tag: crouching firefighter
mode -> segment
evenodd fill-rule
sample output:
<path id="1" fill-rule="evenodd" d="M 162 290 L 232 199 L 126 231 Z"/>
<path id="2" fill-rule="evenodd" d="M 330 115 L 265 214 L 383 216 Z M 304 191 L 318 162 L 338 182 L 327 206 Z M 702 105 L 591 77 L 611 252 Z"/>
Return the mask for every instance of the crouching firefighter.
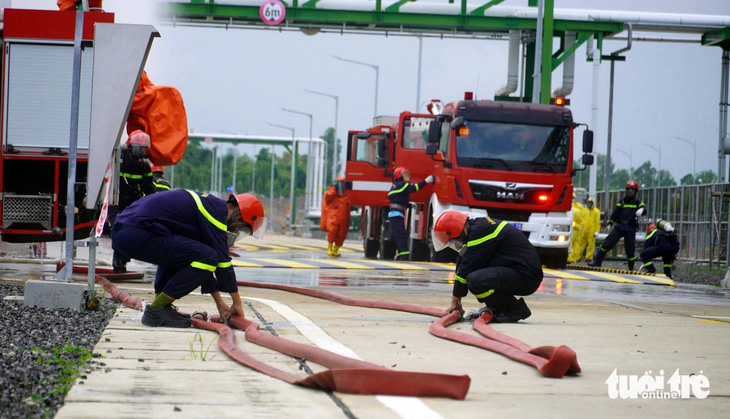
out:
<path id="1" fill-rule="evenodd" d="M 438 217 L 431 235 L 436 252 L 449 247 L 460 253 L 456 263 L 455 278 L 451 302 L 446 312 L 457 310 L 464 315 L 461 300 L 469 291 L 492 312 L 493 322 L 506 323 L 513 323 L 527 318 L 532 315 L 523 298 L 516 300 L 515 295 L 525 296 L 533 294 L 541 284 L 543 276 L 542 268 L 538 253 L 523 233 L 505 221 L 494 220 L 489 217 L 470 219 L 466 214 L 455 211 L 446 211 Z"/>
<path id="2" fill-rule="evenodd" d="M 640 254 L 640 258 L 643 264 L 642 269 L 650 273 L 656 272 L 651 259 L 661 257 L 663 262 L 663 268 L 664 274 L 671 279 L 671 264 L 676 258 L 680 245 L 674 227 L 669 223 L 663 220 L 658 219 L 656 224 L 649 225 L 647 229 L 647 234 L 643 250 Z"/>
<path id="3" fill-rule="evenodd" d="M 154 286 L 156 295 L 154 301 L 146 307 L 141 321 L 146 326 L 190 327 L 190 316 L 179 313 L 172 303 L 201 286 L 202 294 L 211 294 L 222 320 L 234 315 L 245 316 L 229 251 L 239 235 L 262 238 L 266 223 L 262 203 L 254 196 L 249 194 L 229 195 L 228 201 L 210 195 L 179 189 L 171 191 L 147 196 L 137 201 L 118 216 L 112 228 L 112 247 L 126 256 L 158 265 Z M 230 293 L 233 305 L 228 306 L 221 297 L 220 292 Z"/>

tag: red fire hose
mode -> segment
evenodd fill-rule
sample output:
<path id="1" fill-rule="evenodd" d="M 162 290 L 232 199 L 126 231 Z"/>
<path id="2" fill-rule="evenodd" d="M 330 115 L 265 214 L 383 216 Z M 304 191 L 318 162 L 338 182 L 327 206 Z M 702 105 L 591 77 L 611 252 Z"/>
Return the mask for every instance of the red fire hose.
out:
<path id="1" fill-rule="evenodd" d="M 317 373 L 302 379 L 294 375 L 270 366 L 255 359 L 236 346 L 235 335 L 229 327 L 219 323 L 212 323 L 196 318 L 190 320 L 195 327 L 220 333 L 219 345 L 223 351 L 236 361 L 272 377 L 297 385 L 329 391 L 357 394 L 426 397 L 447 397 L 462 400 L 466 397 L 471 380 L 467 374 L 462 376 L 429 373 L 393 371 L 381 366 L 349 358 L 318 348 L 300 344 L 275 336 L 260 332 L 258 325 L 244 318 L 236 316 L 228 320 L 231 324 L 245 332 L 246 339 L 250 341 L 294 357 L 304 358 L 331 369 Z M 104 277 L 96 276 L 96 282 L 108 289 L 112 299 L 132 308 L 141 309 L 143 303 L 121 292 Z"/>
<path id="2" fill-rule="evenodd" d="M 474 322 L 473 328 L 486 337 L 484 338 L 446 329 L 450 325 L 457 321 L 459 317 L 459 313 L 455 311 L 449 314 L 445 310 L 434 308 L 402 303 L 353 298 L 331 291 L 306 289 L 294 286 L 244 281 L 238 281 L 239 285 L 262 288 L 283 290 L 325 299 L 347 305 L 363 307 L 371 307 L 432 315 L 441 318 L 430 325 L 429 331 L 436 336 L 462 343 L 480 347 L 499 353 L 515 360 L 535 367 L 544 377 L 561 378 L 566 374 L 574 375 L 581 372 L 575 352 L 566 346 L 542 346 L 534 349 L 525 343 L 498 332 L 486 325 L 492 319 L 489 314 L 483 315 Z"/>

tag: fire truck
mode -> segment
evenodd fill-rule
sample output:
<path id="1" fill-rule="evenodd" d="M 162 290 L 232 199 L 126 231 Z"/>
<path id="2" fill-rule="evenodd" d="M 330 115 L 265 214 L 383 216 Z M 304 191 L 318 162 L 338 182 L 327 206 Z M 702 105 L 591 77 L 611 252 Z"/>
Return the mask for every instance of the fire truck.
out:
<path id="1" fill-rule="evenodd" d="M 5 242 L 37 242 L 65 240 L 69 142 L 75 27 L 75 13 L 44 10 L 28 10 L 5 8 L 1 41 L 2 45 L 2 83 L 0 99 L 2 118 L 0 125 L 0 234 Z M 78 153 L 75 189 L 75 209 L 74 238 L 87 238 L 93 224 L 94 211 L 86 209 L 83 204 L 88 160 L 91 101 L 91 79 L 94 48 L 92 46 L 95 23 L 114 23 L 114 13 L 86 12 L 84 16 L 83 43 L 79 105 Z"/>
<path id="2" fill-rule="evenodd" d="M 571 203 L 573 194 L 572 175 L 592 163 L 593 132 L 587 129 L 583 131 L 583 168 L 573 168 L 573 130 L 581 124 L 574 123 L 570 109 L 561 106 L 482 100 L 473 100 L 468 93 L 464 100 L 451 103 L 440 109 L 438 100 L 431 103 L 431 114 L 404 112 L 396 118 L 377 117 L 371 129 L 348 132 L 346 184 L 352 206 L 362 206 L 361 227 L 365 256 L 369 258 L 392 259 L 395 254 L 395 244 L 391 238 L 388 218 L 389 204 L 387 193 L 390 189 L 394 168 L 403 166 L 409 170 L 411 182 L 418 182 L 433 174 L 436 182 L 410 195 L 410 207 L 405 215 L 409 239 L 410 260 L 452 262 L 458 255 L 449 248 L 436 253 L 431 240 L 430 232 L 437 217 L 446 210 L 457 210 L 475 217 L 486 216 L 507 221 L 523 232 L 537 250 L 544 265 L 550 268 L 565 268 L 572 231 Z"/>

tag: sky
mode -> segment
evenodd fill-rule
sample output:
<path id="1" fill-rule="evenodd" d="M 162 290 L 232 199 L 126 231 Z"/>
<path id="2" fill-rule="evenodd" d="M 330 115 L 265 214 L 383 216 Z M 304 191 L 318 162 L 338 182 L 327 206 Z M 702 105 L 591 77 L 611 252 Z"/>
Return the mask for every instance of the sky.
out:
<path id="1" fill-rule="evenodd" d="M 312 36 L 293 31 L 176 27 L 155 21 L 152 0 L 104 0 L 104 10 L 116 13 L 117 23 L 153 23 L 162 36 L 155 39 L 145 68 L 153 84 L 176 86 L 185 101 L 190 132 L 290 136 L 290 131 L 270 126 L 267 122 L 296 128 L 297 136 L 309 136 L 309 118 L 281 111 L 282 107 L 313 114 L 313 136 L 318 136 L 335 123 L 335 100 L 306 92 L 305 88 L 339 96 L 338 138 L 345 139 L 347 130 L 362 130 L 372 125 L 376 72 L 370 67 L 338 61 L 333 56 L 379 65 L 378 114 L 393 115 L 416 108 L 417 87 L 418 39 L 411 37 L 320 33 Z M 680 137 L 696 143 L 696 171 L 718 171 L 718 150 L 721 49 L 693 44 L 635 42 L 625 55 L 627 61 L 616 63 L 612 141 L 615 169 L 630 169 L 651 158 L 653 166 L 670 171 L 676 181 L 693 170 L 693 147 L 675 138 Z M 477 98 L 490 99 L 507 81 L 507 41 L 423 39 L 421 102 L 437 98 L 445 102 L 462 99 L 464 91 L 475 91 Z M 555 8 L 593 9 L 730 16 L 730 0 L 610 0 L 555 0 Z M 570 106 L 576 122 L 591 123 L 592 63 L 585 61 L 585 44 L 576 51 L 575 83 Z M 599 123 L 595 126 L 596 152 L 606 154 L 610 64 L 604 61 L 600 70 Z M 56 9 L 55 0 L 13 0 L 12 7 Z M 606 40 L 604 54 L 623 48 L 627 42 Z M 553 74 L 552 89 L 560 85 L 562 72 L 559 67 Z M 528 0 L 505 0 L 503 6 L 525 6 Z M 418 0 L 444 3 L 448 0 Z M 239 152 L 251 152 L 239 145 Z M 661 161 L 656 149 L 661 147 Z"/>

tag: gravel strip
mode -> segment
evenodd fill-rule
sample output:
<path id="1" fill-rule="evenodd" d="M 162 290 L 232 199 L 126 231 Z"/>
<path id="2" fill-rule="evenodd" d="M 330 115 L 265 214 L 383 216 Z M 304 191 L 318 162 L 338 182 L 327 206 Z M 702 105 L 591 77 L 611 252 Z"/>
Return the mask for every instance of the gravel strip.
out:
<path id="1" fill-rule="evenodd" d="M 91 358 L 100 358 L 98 354 L 91 353 L 116 309 L 117 304 L 105 297 L 96 311 L 61 309 L 47 309 L 23 306 L 21 302 L 2 300 L 6 296 L 23 296 L 23 287 L 0 285 L 0 418 L 36 418 L 53 417 L 61 406 L 68 390 L 79 376 L 81 386 L 86 375 L 94 369 L 105 367 L 103 363 Z"/>

